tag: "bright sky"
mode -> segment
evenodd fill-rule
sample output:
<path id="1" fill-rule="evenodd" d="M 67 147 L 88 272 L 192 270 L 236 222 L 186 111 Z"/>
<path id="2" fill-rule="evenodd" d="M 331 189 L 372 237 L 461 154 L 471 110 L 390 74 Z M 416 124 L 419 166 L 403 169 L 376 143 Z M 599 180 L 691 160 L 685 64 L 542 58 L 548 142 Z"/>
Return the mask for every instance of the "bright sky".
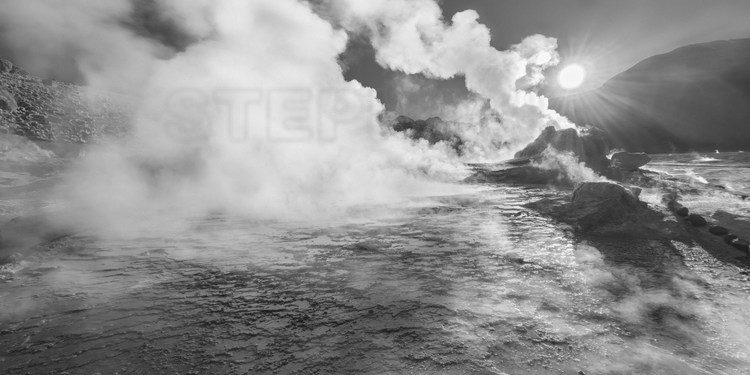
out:
<path id="1" fill-rule="evenodd" d="M 560 52 L 564 62 L 589 64 L 594 66 L 588 69 L 590 84 L 598 84 L 652 55 L 664 53 L 685 45 L 723 39 L 750 38 L 750 0 L 443 0 L 442 5 L 447 20 L 456 12 L 467 9 L 476 9 L 480 15 L 480 21 L 491 28 L 493 36 L 493 43 L 497 49 L 505 49 L 530 34 L 537 33 L 558 38 Z"/>
<path id="2" fill-rule="evenodd" d="M 559 71 L 570 64 L 579 64 L 585 68 L 585 80 L 579 89 L 584 90 L 598 87 L 613 76 L 626 70 L 645 58 L 670 51 L 685 45 L 727 39 L 750 38 L 750 0 L 441 0 L 445 20 L 449 20 L 457 12 L 473 8 L 480 16 L 480 21 L 491 29 L 494 47 L 504 50 L 531 34 L 538 33 L 557 38 L 562 61 L 560 66 L 547 72 L 550 82 L 559 82 Z M 365 46 L 360 52 L 353 52 L 346 77 L 356 79 L 377 90 L 381 99 L 389 109 L 407 113 L 413 106 L 398 106 L 400 91 L 403 95 L 403 74 L 384 71 L 373 62 L 374 58 Z M 464 83 L 459 79 L 428 82 L 416 76 L 423 90 L 414 94 L 411 100 L 440 102 L 465 95 Z M 550 86 L 542 92 L 548 96 L 564 95 L 566 91 Z M 424 113 L 414 112 L 409 114 L 416 116 L 428 116 L 429 110 Z"/>

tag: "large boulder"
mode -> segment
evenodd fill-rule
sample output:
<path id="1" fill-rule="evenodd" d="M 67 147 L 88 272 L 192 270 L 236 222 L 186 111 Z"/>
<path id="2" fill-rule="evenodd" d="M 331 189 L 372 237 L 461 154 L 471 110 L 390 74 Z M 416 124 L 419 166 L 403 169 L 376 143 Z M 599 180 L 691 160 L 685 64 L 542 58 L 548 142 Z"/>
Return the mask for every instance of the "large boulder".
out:
<path id="1" fill-rule="evenodd" d="M 661 238 L 679 230 L 678 226 L 663 222 L 664 215 L 660 212 L 650 209 L 646 203 L 641 202 L 633 191 L 619 184 L 608 182 L 588 182 L 580 185 L 576 188 L 570 199 L 563 200 L 559 197 L 546 198 L 539 201 L 530 203 L 525 206 L 551 216 L 574 227 L 579 233 L 586 234 L 610 236 L 622 236 L 650 238 Z"/>
<path id="2" fill-rule="evenodd" d="M 515 154 L 515 158 L 520 159 L 541 159 L 548 148 L 552 148 L 558 151 L 572 153 L 579 161 L 584 163 L 588 167 L 597 172 L 602 173 L 609 165 L 609 161 L 606 156 L 609 150 L 608 144 L 605 137 L 601 131 L 593 129 L 583 130 L 578 130 L 573 128 L 558 130 L 551 126 L 544 129 L 540 135 L 531 143 L 522 150 Z"/>
<path id="3" fill-rule="evenodd" d="M 647 154 L 643 153 L 635 153 L 619 152 L 612 155 L 611 160 L 611 167 L 616 168 L 629 172 L 638 170 L 641 167 L 649 163 L 651 159 Z"/>
<path id="4" fill-rule="evenodd" d="M 721 226 L 715 225 L 713 225 L 709 227 L 709 232 L 715 235 L 720 236 L 724 236 L 729 234 L 729 230 Z"/>
<path id="5" fill-rule="evenodd" d="M 587 230 L 605 225 L 626 223 L 646 207 L 632 191 L 618 184 L 607 182 L 588 182 L 582 184 L 574 191 L 571 202 L 564 215 L 565 221 L 577 224 L 583 230 Z"/>
<path id="6" fill-rule="evenodd" d="M 11 112 L 16 110 L 18 106 L 13 95 L 2 87 L 0 87 L 0 110 L 4 111 Z"/>
<path id="7" fill-rule="evenodd" d="M 474 174 L 465 181 L 472 183 L 499 183 L 552 185 L 572 188 L 578 182 L 585 179 L 591 173 L 578 167 L 578 163 L 583 163 L 589 168 L 598 173 L 605 171 L 609 165 L 609 160 L 606 156 L 609 148 L 605 138 L 600 131 L 569 129 L 558 130 L 551 126 L 544 129 L 539 136 L 522 150 L 516 153 L 514 159 L 497 164 L 486 166 L 494 169 L 476 168 Z M 561 152 L 565 154 L 558 154 L 553 151 Z M 565 155 L 570 154 L 572 158 Z"/>
<path id="8" fill-rule="evenodd" d="M 541 134 L 532 142 L 523 149 L 515 154 L 515 158 L 525 158 L 530 159 L 539 156 L 553 143 L 559 143 L 556 139 L 559 135 L 557 130 L 554 127 L 550 126 L 543 130 Z"/>
<path id="9" fill-rule="evenodd" d="M 700 227 L 704 227 L 708 224 L 707 223 L 706 219 L 700 215 L 696 214 L 690 214 L 687 219 L 693 226 Z"/>

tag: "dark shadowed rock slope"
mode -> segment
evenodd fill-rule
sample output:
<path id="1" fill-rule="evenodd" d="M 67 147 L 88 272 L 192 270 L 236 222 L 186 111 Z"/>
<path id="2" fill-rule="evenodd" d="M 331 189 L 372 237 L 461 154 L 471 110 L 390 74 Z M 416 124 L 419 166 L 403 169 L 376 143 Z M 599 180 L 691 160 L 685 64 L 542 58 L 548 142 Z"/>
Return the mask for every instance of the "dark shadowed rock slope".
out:
<path id="1" fill-rule="evenodd" d="M 79 86 L 33 76 L 6 60 L 0 59 L 0 133 L 11 134 L 28 137 L 44 147 L 62 144 L 76 144 L 93 142 L 105 137 L 122 136 L 129 128 L 132 99 L 124 95 L 92 91 Z"/>
<path id="2" fill-rule="evenodd" d="M 655 153 L 722 150 L 723 151 L 750 150 L 750 39 L 727 40 L 686 46 L 665 54 L 651 57 L 613 78 L 598 89 L 565 97 L 551 99 L 551 106 L 578 124 L 587 124 L 602 128 L 609 133 L 614 146 L 633 151 Z"/>

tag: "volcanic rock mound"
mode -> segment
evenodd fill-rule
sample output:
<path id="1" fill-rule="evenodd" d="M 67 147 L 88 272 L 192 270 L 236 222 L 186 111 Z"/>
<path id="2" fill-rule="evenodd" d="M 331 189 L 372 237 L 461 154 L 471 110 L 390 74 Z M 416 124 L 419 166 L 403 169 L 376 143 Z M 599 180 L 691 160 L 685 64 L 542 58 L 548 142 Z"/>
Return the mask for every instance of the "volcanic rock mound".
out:
<path id="1" fill-rule="evenodd" d="M 438 117 L 432 117 L 426 120 L 414 120 L 406 116 L 399 116 L 390 126 L 397 132 L 402 132 L 406 134 L 411 138 L 417 140 L 422 139 L 427 140 L 431 146 L 439 142 L 443 142 L 448 145 L 460 155 L 462 154 L 464 142 L 452 127 L 451 123 L 444 121 Z"/>
<path id="2" fill-rule="evenodd" d="M 549 148 L 553 148 L 560 152 L 567 152 L 571 153 L 581 162 L 593 170 L 600 173 L 606 169 L 609 165 L 609 161 L 606 156 L 609 150 L 606 139 L 600 131 L 592 129 L 578 130 L 573 128 L 558 130 L 551 126 L 544 129 L 538 138 L 523 149 L 515 154 L 515 158 L 520 159 L 538 159 L 542 157 L 545 151 Z"/>
<path id="3" fill-rule="evenodd" d="M 611 158 L 612 167 L 618 168 L 624 171 L 630 172 L 638 170 L 641 167 L 649 163 L 651 159 L 647 154 L 643 153 L 635 153 L 619 152 L 612 155 Z"/>

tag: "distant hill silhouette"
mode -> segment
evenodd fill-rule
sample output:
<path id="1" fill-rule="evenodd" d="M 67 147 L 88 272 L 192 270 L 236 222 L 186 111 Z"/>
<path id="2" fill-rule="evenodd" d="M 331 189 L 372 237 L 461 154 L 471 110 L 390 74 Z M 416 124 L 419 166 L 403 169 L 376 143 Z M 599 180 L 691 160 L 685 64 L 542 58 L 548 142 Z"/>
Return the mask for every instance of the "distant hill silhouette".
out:
<path id="1" fill-rule="evenodd" d="M 628 70 L 614 77 L 598 89 L 568 96 L 551 99 L 551 106 L 581 126 L 587 124 L 607 131 L 614 146 L 629 150 L 656 153 L 721 150 L 726 151 L 750 150 L 750 38 L 697 44 L 679 48 L 671 52 L 645 59 Z"/>

